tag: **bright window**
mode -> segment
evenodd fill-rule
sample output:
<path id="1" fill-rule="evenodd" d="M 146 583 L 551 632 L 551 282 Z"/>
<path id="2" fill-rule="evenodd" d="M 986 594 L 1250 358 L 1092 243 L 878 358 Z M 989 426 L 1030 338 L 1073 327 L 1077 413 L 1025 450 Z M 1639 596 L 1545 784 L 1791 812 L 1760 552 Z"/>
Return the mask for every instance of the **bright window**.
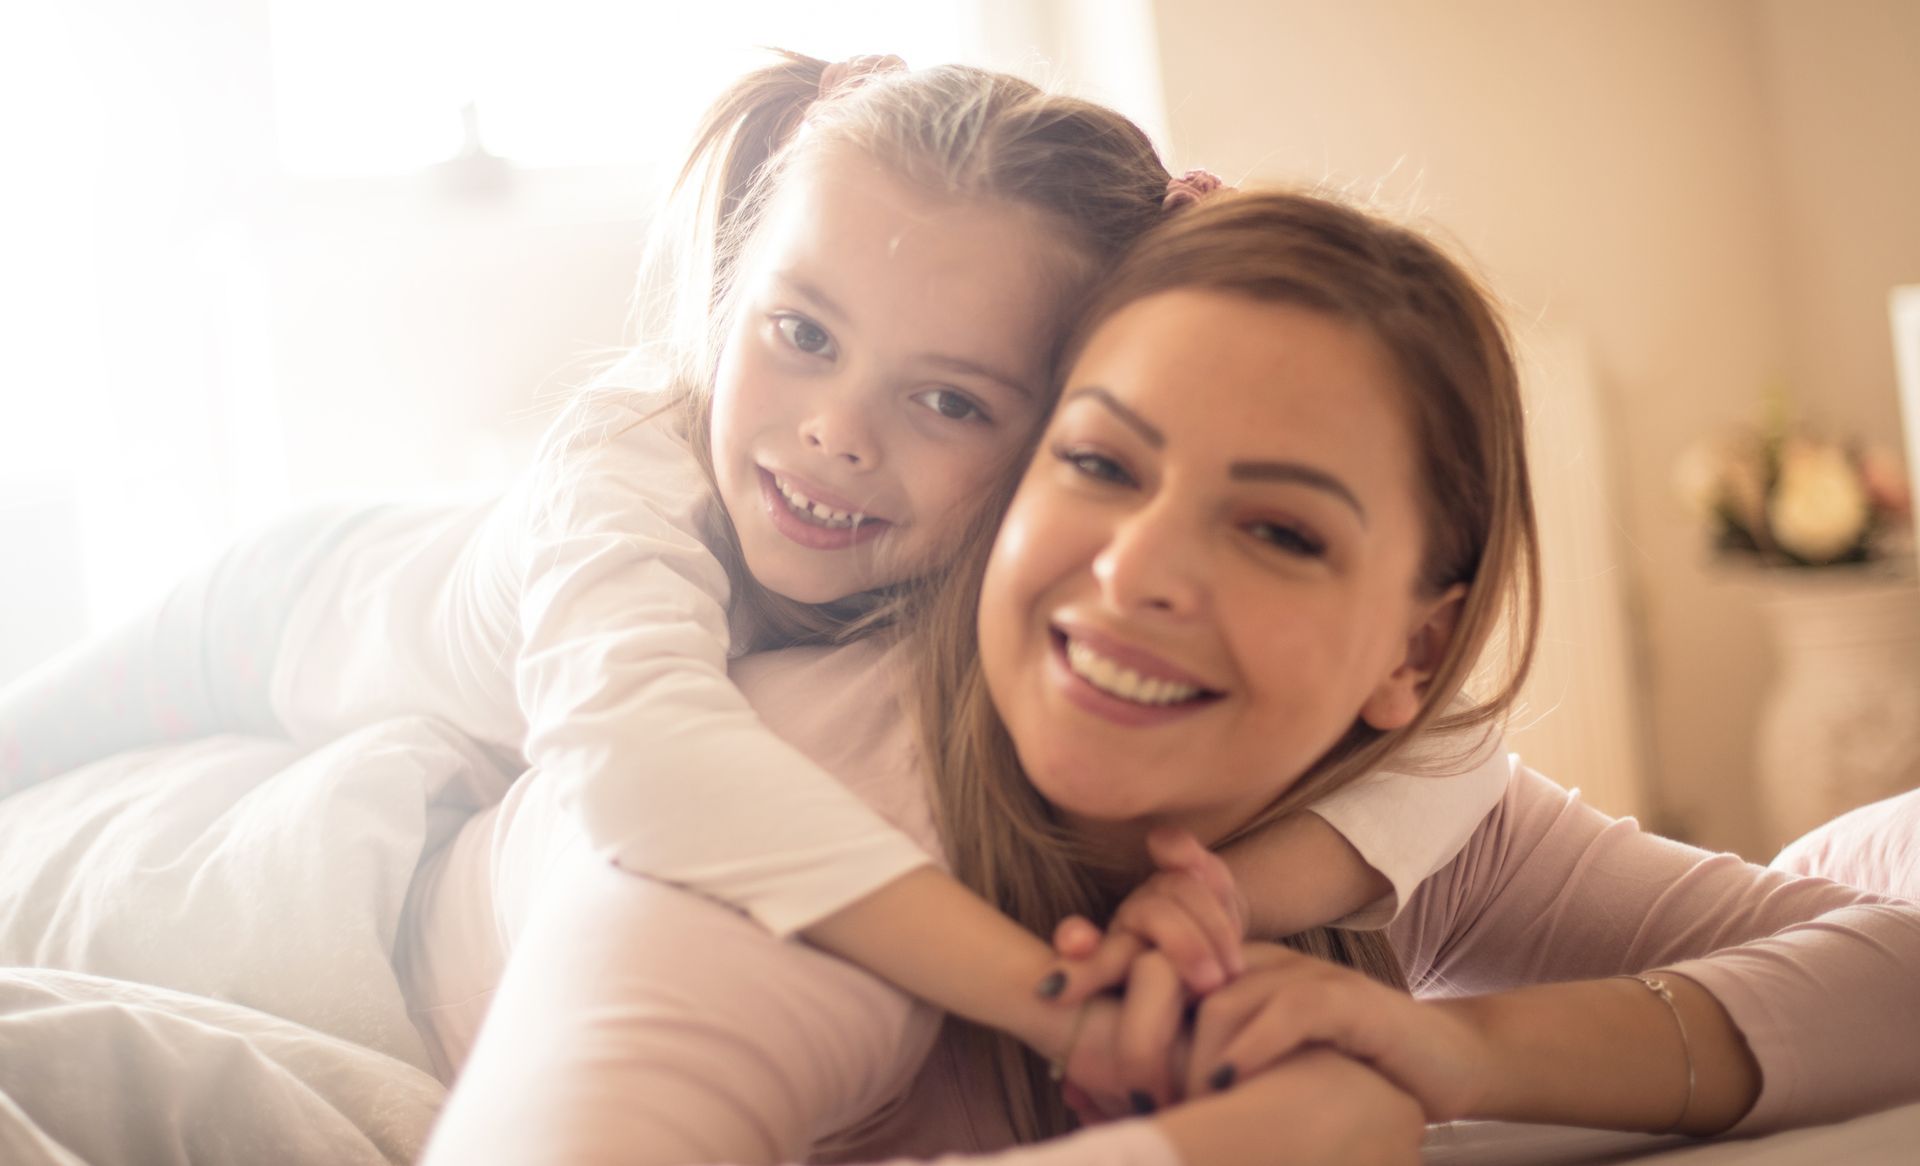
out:
<path id="1" fill-rule="evenodd" d="M 872 50 L 898 52 L 913 63 L 980 59 L 982 43 L 978 0 L 839 0 L 830 4 L 745 0 L 729 3 L 554 0 L 537 4 L 479 0 L 271 0 L 273 83 L 282 164 L 289 173 L 312 178 L 401 173 L 455 156 L 464 143 L 463 111 L 472 107 L 485 148 L 527 167 L 646 162 L 674 154 L 698 112 L 726 81 L 752 62 L 754 46 L 781 46 L 832 60 Z"/>

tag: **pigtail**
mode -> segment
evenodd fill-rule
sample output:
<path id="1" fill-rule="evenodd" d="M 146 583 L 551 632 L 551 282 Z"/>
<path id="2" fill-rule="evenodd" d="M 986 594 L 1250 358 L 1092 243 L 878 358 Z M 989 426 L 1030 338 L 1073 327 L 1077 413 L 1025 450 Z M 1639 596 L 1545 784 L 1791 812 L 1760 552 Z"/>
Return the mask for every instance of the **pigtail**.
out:
<path id="1" fill-rule="evenodd" d="M 690 195 L 699 211 L 695 231 L 709 239 L 712 279 L 707 307 L 718 316 L 737 259 L 764 191 L 763 177 L 771 160 L 798 131 L 810 106 L 818 99 L 827 62 L 797 53 L 777 49 L 778 62 L 747 74 L 728 88 L 708 109 L 697 128 L 689 155 L 675 183 L 676 193 Z"/>

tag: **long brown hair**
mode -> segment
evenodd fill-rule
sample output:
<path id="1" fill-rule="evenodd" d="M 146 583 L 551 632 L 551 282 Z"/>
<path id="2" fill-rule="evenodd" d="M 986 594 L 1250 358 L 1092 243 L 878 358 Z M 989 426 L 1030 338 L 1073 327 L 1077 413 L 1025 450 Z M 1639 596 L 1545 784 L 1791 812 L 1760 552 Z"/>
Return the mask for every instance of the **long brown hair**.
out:
<path id="1" fill-rule="evenodd" d="M 1416 716 L 1405 728 L 1382 732 L 1357 717 L 1348 733 L 1289 788 L 1220 844 L 1251 835 L 1388 762 L 1412 739 L 1428 729 L 1460 744 L 1459 760 L 1475 750 L 1513 701 L 1528 669 L 1538 622 L 1538 562 L 1518 379 L 1504 332 L 1487 296 L 1468 274 L 1423 236 L 1328 199 L 1299 192 L 1216 194 L 1148 234 L 1116 268 L 1062 348 L 1063 373 L 1099 326 L 1128 304 L 1173 289 L 1202 289 L 1310 308 L 1367 328 L 1397 362 L 1420 464 L 1426 539 L 1417 587 L 1431 597 L 1457 584 L 1467 589 L 1460 614 Z M 1010 483 L 971 532 L 963 560 L 913 627 L 919 725 L 947 849 L 958 878 L 1041 936 L 1069 913 L 1104 920 L 1116 905 L 1094 857 L 1067 832 L 1022 771 L 1013 742 L 991 701 L 980 665 L 975 621 L 993 529 L 1015 490 Z M 981 1069 L 999 1074 L 1016 1132 L 1029 1139 L 1065 1129 L 1068 1119 L 1038 1060 L 1008 1038 L 969 1026 L 964 1034 Z M 1404 988 L 1404 974 L 1383 933 L 1318 929 L 1286 941 Z M 1507 657 L 1482 694 L 1455 702 L 1494 639 L 1503 639 Z"/>
<path id="2" fill-rule="evenodd" d="M 997 201 L 1040 212 L 1063 260 L 1056 278 L 1062 326 L 1072 318 L 1084 294 L 1138 236 L 1159 220 L 1168 174 L 1144 132 L 1117 111 L 1046 91 L 1010 75 L 954 64 L 919 70 L 874 68 L 822 94 L 826 61 L 782 51 L 774 63 L 740 78 L 707 110 L 650 246 L 639 295 L 644 343 L 611 371 L 607 380 L 667 389 L 654 399 L 674 411 L 711 481 L 709 434 L 714 369 L 732 318 L 739 274 L 769 204 L 786 182 L 830 146 L 852 146 L 908 182 L 940 197 Z M 886 623 L 897 613 L 899 595 L 865 596 L 830 605 L 805 605 L 770 593 L 747 572 L 733 529 L 723 513 L 710 541 L 728 569 L 737 624 L 758 647 L 842 639 Z"/>

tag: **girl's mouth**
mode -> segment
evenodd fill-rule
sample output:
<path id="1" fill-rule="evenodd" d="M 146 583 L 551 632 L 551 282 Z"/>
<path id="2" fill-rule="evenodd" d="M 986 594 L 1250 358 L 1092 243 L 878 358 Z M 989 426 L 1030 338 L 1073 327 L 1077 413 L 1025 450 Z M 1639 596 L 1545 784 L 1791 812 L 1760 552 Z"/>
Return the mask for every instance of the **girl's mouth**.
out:
<path id="1" fill-rule="evenodd" d="M 810 549 L 837 550 L 868 542 L 880 536 L 892 523 L 856 511 L 846 510 L 808 496 L 801 485 L 761 467 L 756 467 L 766 510 L 775 529 L 793 541 Z"/>

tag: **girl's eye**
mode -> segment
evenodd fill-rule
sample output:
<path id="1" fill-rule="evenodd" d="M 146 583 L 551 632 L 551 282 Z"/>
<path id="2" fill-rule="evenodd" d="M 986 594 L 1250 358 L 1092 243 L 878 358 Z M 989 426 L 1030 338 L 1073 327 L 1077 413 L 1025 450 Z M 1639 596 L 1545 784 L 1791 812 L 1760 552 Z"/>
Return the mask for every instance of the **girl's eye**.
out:
<path id="1" fill-rule="evenodd" d="M 1080 475 L 1100 481 L 1120 485 L 1132 485 L 1133 478 L 1120 463 L 1105 455 L 1086 447 L 1064 446 L 1054 446 L 1052 453 L 1055 458 L 1069 466 Z"/>
<path id="2" fill-rule="evenodd" d="M 967 395 L 950 388 L 939 388 L 917 394 L 913 399 L 943 417 L 951 420 L 984 422 L 992 420 L 981 407 Z"/>
<path id="3" fill-rule="evenodd" d="M 800 352 L 829 359 L 835 355 L 832 337 L 820 326 L 806 317 L 795 315 L 782 315 L 775 318 L 775 326 L 787 343 Z"/>
<path id="4" fill-rule="evenodd" d="M 1297 528 L 1278 523 L 1260 522 L 1250 525 L 1249 530 L 1256 538 L 1292 555 L 1304 558 L 1321 558 L 1326 552 L 1326 546 L 1316 538 Z"/>

